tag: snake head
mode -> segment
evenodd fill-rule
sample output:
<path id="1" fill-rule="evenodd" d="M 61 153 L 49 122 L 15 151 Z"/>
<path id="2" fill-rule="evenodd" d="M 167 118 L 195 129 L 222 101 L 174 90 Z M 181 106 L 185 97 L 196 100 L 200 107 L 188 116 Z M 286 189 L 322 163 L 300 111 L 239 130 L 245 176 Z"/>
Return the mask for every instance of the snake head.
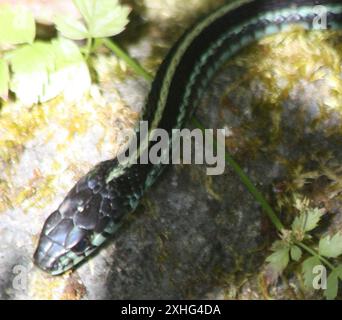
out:
<path id="1" fill-rule="evenodd" d="M 61 212 L 58 209 L 56 212 L 52 213 L 45 223 L 34 257 L 35 264 L 45 271 L 53 275 L 59 275 L 69 270 L 79 263 L 89 254 L 94 250 L 90 238 L 90 232 L 75 226 L 72 219 L 64 218 Z"/>
<path id="2" fill-rule="evenodd" d="M 53 275 L 58 275 L 64 273 L 78 264 L 97 249 L 101 245 L 113 234 L 117 227 L 116 219 L 113 217 L 118 217 L 115 192 L 106 184 L 97 170 L 96 172 L 91 172 L 79 181 L 68 194 L 58 209 L 49 216 L 44 225 L 34 257 L 35 264 L 45 271 Z"/>

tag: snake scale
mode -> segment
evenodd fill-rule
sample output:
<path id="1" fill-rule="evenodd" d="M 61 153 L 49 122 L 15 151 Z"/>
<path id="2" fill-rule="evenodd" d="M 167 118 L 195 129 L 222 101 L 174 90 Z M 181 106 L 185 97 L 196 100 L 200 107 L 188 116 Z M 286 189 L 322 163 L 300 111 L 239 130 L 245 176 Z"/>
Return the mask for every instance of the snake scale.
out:
<path id="1" fill-rule="evenodd" d="M 225 62 L 242 48 L 264 37 L 281 31 L 293 24 L 299 24 L 307 29 L 314 29 L 313 21 L 317 18 L 316 5 L 323 5 L 326 9 L 328 28 L 337 29 L 342 27 L 342 0 L 293 0 L 236 0 L 228 2 L 205 17 L 184 33 L 170 51 L 160 67 L 154 80 L 142 118 L 150 124 L 150 129 L 161 128 L 170 133 L 176 128 L 183 128 L 190 117 L 210 80 Z M 144 193 L 160 175 L 166 165 L 136 164 L 130 161 L 123 163 L 115 159 L 100 163 L 87 174 L 73 187 L 57 210 L 50 215 L 44 225 L 34 257 L 34 261 L 40 268 L 53 275 L 61 274 L 77 265 L 109 239 L 119 226 L 124 216 L 134 211 Z M 148 135 L 145 141 L 140 141 L 139 155 L 152 147 L 155 142 L 149 142 Z"/>

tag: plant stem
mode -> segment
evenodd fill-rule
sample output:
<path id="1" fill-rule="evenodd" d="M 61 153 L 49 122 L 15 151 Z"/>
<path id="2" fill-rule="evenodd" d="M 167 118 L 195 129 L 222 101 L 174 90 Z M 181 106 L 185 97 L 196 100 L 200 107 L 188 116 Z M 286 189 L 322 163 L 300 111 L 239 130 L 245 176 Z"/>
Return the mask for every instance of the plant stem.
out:
<path id="1" fill-rule="evenodd" d="M 153 80 L 153 76 L 146 71 L 136 60 L 132 58 L 123 50 L 116 44 L 110 40 L 106 38 L 102 39 L 101 40 L 101 41 L 105 46 L 111 50 L 120 58 L 126 62 L 128 66 L 129 66 L 138 74 L 145 78 L 147 81 L 152 82 Z"/>
<path id="2" fill-rule="evenodd" d="M 238 164 L 226 150 L 226 156 L 225 154 L 226 161 L 232 168 L 239 177 L 243 183 L 249 191 L 254 197 L 264 210 L 278 231 L 282 231 L 284 227 L 280 220 L 267 201 L 264 197 L 258 190 L 249 178 Z M 122 59 L 138 74 L 144 77 L 148 81 L 152 82 L 153 78 L 137 61 L 133 59 L 116 44 L 110 40 L 105 38 L 100 40 L 104 45 L 115 53 L 118 57 Z M 201 129 L 203 131 L 205 129 L 202 123 L 197 119 L 193 117 L 192 121 L 194 125 Z"/>
<path id="3" fill-rule="evenodd" d="M 86 46 L 85 51 L 85 60 L 88 61 L 90 54 L 91 54 L 93 41 L 92 38 L 89 38 L 88 37 Z"/>
<path id="4" fill-rule="evenodd" d="M 239 177 L 248 190 L 254 197 L 264 210 L 270 219 L 277 229 L 279 231 L 283 231 L 284 227 L 280 220 L 267 201 L 257 188 L 255 186 L 239 165 L 233 158 L 227 150 L 225 152 L 225 157 L 226 161 L 231 167 L 234 171 Z M 192 123 L 203 131 L 206 130 L 205 129 L 201 122 L 193 116 Z M 216 138 L 215 141 L 217 143 Z"/>
<path id="5" fill-rule="evenodd" d="M 324 263 L 332 270 L 336 269 L 335 268 L 328 260 L 320 255 L 313 249 L 301 242 L 296 242 L 296 245 L 300 246 L 303 249 L 309 253 L 313 256 L 317 257 L 318 259 Z"/>

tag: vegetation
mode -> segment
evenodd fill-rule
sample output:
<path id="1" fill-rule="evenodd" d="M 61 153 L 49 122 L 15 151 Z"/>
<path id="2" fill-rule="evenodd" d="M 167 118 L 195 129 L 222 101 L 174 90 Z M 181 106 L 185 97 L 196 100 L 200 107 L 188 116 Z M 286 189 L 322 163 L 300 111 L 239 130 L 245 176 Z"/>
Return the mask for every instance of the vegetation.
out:
<path id="1" fill-rule="evenodd" d="M 72 100 L 77 99 L 89 89 L 91 82 L 88 60 L 96 45 L 111 43 L 101 38 L 117 35 L 123 31 L 128 22 L 129 7 L 119 5 L 118 1 L 106 0 L 73 0 L 82 16 L 82 20 L 71 18 L 67 16 L 57 16 L 54 21 L 59 34 L 58 38 L 45 42 L 36 40 L 36 30 L 34 18 L 30 12 L 21 7 L 2 5 L 0 12 L 0 57 L 0 97 L 5 100 L 9 98 L 9 92 L 13 92 L 18 100 L 25 104 L 34 104 L 40 102 L 44 102 L 62 94 L 68 99 Z M 86 40 L 86 44 L 79 44 L 79 40 Z"/>

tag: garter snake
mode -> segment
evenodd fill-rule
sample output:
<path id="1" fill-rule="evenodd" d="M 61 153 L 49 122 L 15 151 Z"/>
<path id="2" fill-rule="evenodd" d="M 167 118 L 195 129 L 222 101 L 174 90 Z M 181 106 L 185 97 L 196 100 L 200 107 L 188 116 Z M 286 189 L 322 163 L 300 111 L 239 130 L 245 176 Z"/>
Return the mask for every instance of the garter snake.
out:
<path id="1" fill-rule="evenodd" d="M 264 37 L 281 31 L 293 24 L 299 24 L 306 29 L 314 29 L 313 21 L 317 18 L 316 5 L 323 5 L 326 9 L 328 27 L 334 29 L 342 27 L 342 4 L 340 0 L 293 0 L 238 0 L 230 1 L 198 22 L 183 35 L 172 48 L 160 67 L 155 78 L 148 98 L 142 119 L 150 124 L 150 130 L 161 127 L 169 133 L 174 129 L 181 129 L 194 111 L 195 107 L 208 83 L 224 63 L 242 48 Z M 58 275 L 74 267 L 101 246 L 116 231 L 125 215 L 134 211 L 145 191 L 150 187 L 160 174 L 165 166 L 148 164 L 138 165 L 129 160 L 123 163 L 115 159 L 101 162 L 87 174 L 73 187 L 57 210 L 50 215 L 44 225 L 34 257 L 35 263 L 42 269 L 53 275 Z M 139 143 L 138 156 L 150 149 L 154 144 L 148 135 Z"/>

